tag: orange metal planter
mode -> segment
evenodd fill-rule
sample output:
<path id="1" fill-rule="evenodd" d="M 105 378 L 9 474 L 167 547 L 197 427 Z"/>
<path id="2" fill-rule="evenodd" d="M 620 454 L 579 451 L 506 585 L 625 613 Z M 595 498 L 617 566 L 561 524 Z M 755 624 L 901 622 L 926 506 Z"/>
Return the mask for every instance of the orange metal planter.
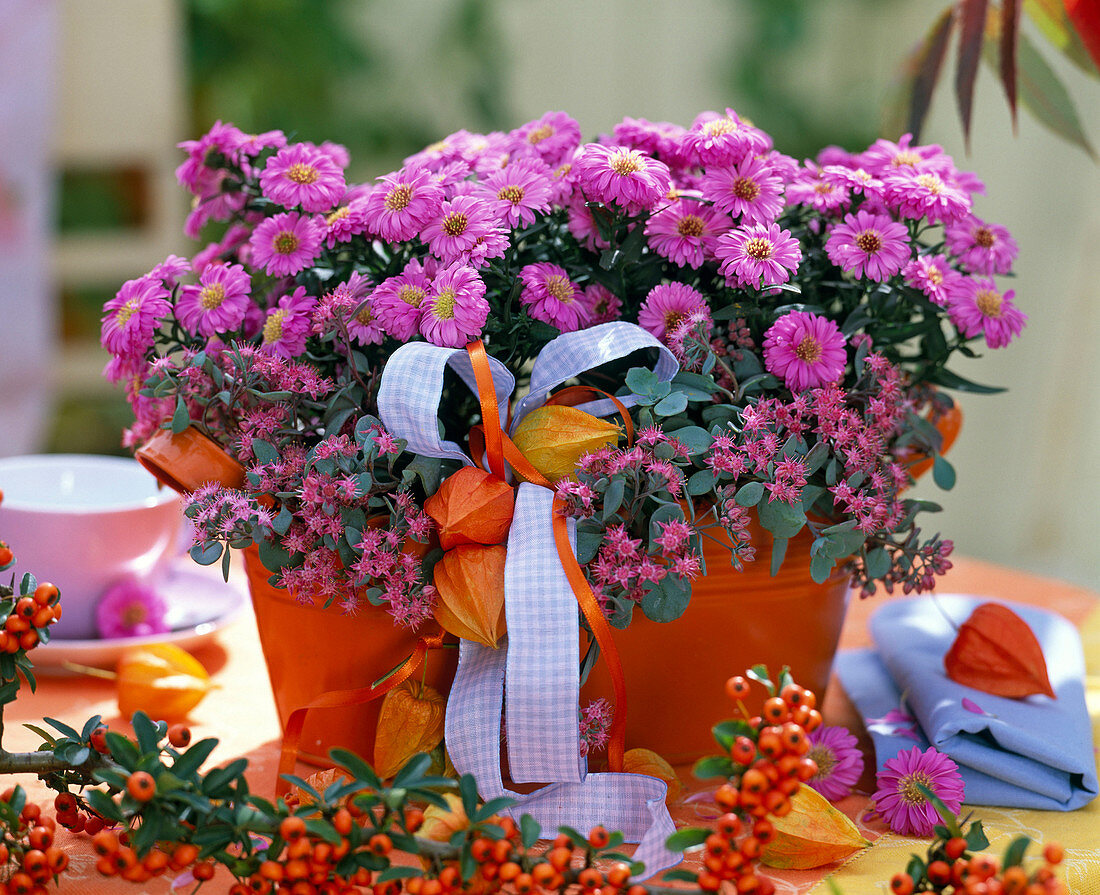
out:
<path id="1" fill-rule="evenodd" d="M 637 611 L 629 628 L 614 633 L 626 677 L 628 701 L 626 747 L 649 747 L 671 762 L 686 762 L 715 751 L 712 724 L 734 715 L 734 707 L 723 689 L 727 678 L 761 662 L 774 673 L 787 663 L 797 682 L 824 696 L 849 596 L 846 576 L 837 574 L 825 584 L 815 584 L 809 576 L 811 535 L 805 530 L 789 541 L 785 560 L 776 578 L 770 577 L 771 534 L 754 524 L 751 530 L 758 557 L 740 573 L 731 566 L 727 549 L 704 538 L 707 574 L 694 582 L 690 602 L 684 616 L 669 624 L 654 623 Z M 602 661 L 593 669 L 582 693 L 582 701 L 598 697 L 612 698 L 611 682 Z"/>
<path id="2" fill-rule="evenodd" d="M 344 616 L 336 606 L 326 609 L 300 603 L 287 591 L 268 584 L 269 573 L 260 561 L 256 546 L 244 550 L 245 565 L 262 647 L 281 724 L 285 727 L 291 712 L 329 691 L 367 687 L 408 658 L 416 646 L 417 636 L 405 628 L 395 626 L 387 612 L 369 606 L 357 617 Z M 373 763 L 374 736 L 382 700 L 378 699 L 364 704 L 309 712 L 300 743 L 300 759 L 314 765 L 331 766 L 327 753 L 334 747 L 349 749 Z M 457 649 L 430 650 L 425 660 L 427 667 L 414 673 L 446 696 L 456 669 Z"/>
<path id="3" fill-rule="evenodd" d="M 135 452 L 136 459 L 162 483 L 181 493 L 189 493 L 210 482 L 216 482 L 228 488 L 242 488 L 246 481 L 244 468 L 217 443 L 194 427 L 190 427 L 179 433 L 161 428 Z"/>

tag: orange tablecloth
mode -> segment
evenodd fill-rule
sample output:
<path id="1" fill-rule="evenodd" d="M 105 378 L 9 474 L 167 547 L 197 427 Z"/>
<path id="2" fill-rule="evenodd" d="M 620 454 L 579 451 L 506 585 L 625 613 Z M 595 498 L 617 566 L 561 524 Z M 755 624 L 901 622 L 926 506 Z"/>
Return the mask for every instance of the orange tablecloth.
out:
<path id="1" fill-rule="evenodd" d="M 222 764 L 242 755 L 250 760 L 249 783 L 258 794 L 272 795 L 278 758 L 280 732 L 253 617 L 249 611 L 219 633 L 216 639 L 195 652 L 219 685 L 191 715 L 194 737 L 216 736 L 222 741 L 210 760 Z M 37 748 L 38 737 L 21 726 L 22 722 L 38 722 L 45 715 L 79 727 L 90 715 L 101 714 L 114 729 L 126 730 L 126 723 L 119 717 L 112 682 L 82 676 L 41 676 L 38 693 L 22 696 L 5 714 L 4 747 L 11 751 Z M 964 592 L 1038 604 L 1057 610 L 1079 625 L 1098 605 L 1099 595 L 1080 587 L 973 560 L 961 559 L 941 583 L 941 590 Z M 98 877 L 87 838 L 60 831 L 60 842 L 71 855 L 71 869 L 64 875 L 60 891 L 78 893 L 170 892 L 171 880 L 163 877 L 138 887 L 117 879 Z M 842 648 L 867 645 L 866 619 L 881 597 L 853 602 L 842 637 Z M 833 683 L 823 705 L 828 723 L 842 724 L 860 733 L 863 727 L 840 687 Z M 787 891 L 806 891 L 823 876 L 816 872 L 794 876 L 781 887 Z M 53 797 L 36 779 L 24 778 L 19 781 L 30 790 L 31 799 L 46 805 Z M 301 766 L 300 773 L 308 774 L 315 770 Z"/>

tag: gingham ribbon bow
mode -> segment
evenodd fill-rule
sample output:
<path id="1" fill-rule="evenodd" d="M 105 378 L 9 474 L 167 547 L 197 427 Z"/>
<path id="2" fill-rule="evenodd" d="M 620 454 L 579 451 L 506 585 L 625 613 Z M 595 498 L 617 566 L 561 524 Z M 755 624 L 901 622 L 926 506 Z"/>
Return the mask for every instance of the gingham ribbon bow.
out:
<path id="1" fill-rule="evenodd" d="M 451 759 L 458 772 L 474 774 L 483 799 L 505 796 L 517 802 L 506 814 L 530 814 L 547 831 L 566 825 L 585 831 L 600 823 L 622 831 L 627 841 L 640 843 L 633 859 L 646 863 L 645 877 L 679 862 L 679 855 L 663 847 L 674 828 L 665 804 L 666 783 L 650 776 L 612 772 L 589 774 L 580 752 L 579 709 L 580 630 L 577 601 L 555 546 L 552 490 L 526 481 L 518 486 L 512 525 L 508 535 L 505 575 L 506 639 L 498 650 L 465 640 L 460 642 L 459 664 L 446 709 L 446 742 Z M 463 448 L 439 435 L 438 416 L 445 368 L 449 367 L 476 393 L 475 369 L 467 351 L 411 342 L 394 351 L 383 372 L 378 399 L 379 414 L 386 428 L 417 454 L 472 463 Z M 581 373 L 645 348 L 657 351 L 653 371 L 662 380 L 672 379 L 679 366 L 667 348 L 646 331 L 630 323 L 614 322 L 559 336 L 545 346 L 533 365 L 529 394 L 517 404 L 513 427 L 530 411 L 544 404 L 550 391 Z M 488 357 L 501 425 L 505 428 L 515 379 L 501 362 Z M 516 783 L 550 783 L 528 796 L 505 789 L 500 769 L 500 735 L 504 700 L 510 775 Z M 605 398 L 582 406 L 587 412 L 604 416 L 616 411 L 613 403 Z M 575 554 L 575 523 L 568 520 L 569 542 Z M 625 406 L 635 402 L 628 395 L 620 400 Z"/>

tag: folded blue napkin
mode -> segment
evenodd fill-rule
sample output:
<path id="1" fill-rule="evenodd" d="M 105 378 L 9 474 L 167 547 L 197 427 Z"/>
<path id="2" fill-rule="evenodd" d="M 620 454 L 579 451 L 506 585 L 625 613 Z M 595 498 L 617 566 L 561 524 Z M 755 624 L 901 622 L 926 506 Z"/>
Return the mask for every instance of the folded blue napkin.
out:
<path id="1" fill-rule="evenodd" d="M 1077 629 L 1064 617 L 1039 608 L 999 601 L 1013 610 L 1032 628 L 1043 650 L 1050 681 L 1058 699 L 1039 694 L 1020 699 L 1000 697 L 954 682 L 945 673 L 943 659 L 957 633 L 947 618 L 960 626 L 986 598 L 945 594 L 887 602 L 873 614 L 869 627 L 877 649 L 842 652 L 835 667 L 844 688 L 862 715 L 874 740 L 879 768 L 900 750 L 931 745 L 957 762 L 966 786 L 966 804 L 1073 811 L 1098 795 L 1097 767 L 1084 688 L 1084 659 Z"/>

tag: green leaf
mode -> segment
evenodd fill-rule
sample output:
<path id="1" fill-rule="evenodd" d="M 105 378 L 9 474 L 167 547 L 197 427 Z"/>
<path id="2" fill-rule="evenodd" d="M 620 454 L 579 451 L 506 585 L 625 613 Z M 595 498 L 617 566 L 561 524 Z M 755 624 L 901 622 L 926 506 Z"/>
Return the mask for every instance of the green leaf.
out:
<path id="1" fill-rule="evenodd" d="M 939 368 L 928 375 L 928 381 L 944 387 L 977 394 L 996 394 L 1006 391 L 1003 387 L 986 386 L 967 379 L 944 368 Z"/>
<path id="2" fill-rule="evenodd" d="M 476 812 L 478 800 L 477 784 L 475 778 L 469 774 L 463 774 L 459 781 L 459 790 L 464 810 L 467 816 L 472 818 Z"/>
<path id="3" fill-rule="evenodd" d="M 91 788 L 84 790 L 82 795 L 92 809 L 100 815 L 117 823 L 124 823 L 125 818 L 120 806 L 106 793 L 101 790 Z"/>
<path id="4" fill-rule="evenodd" d="M 320 838 L 334 846 L 340 845 L 341 837 L 329 822 L 318 818 L 305 819 L 305 824 L 307 831 L 316 837 Z"/>
<path id="5" fill-rule="evenodd" d="M 649 539 L 651 546 L 655 543 L 657 538 L 661 536 L 661 525 L 674 520 L 681 521 L 685 519 L 683 510 L 674 502 L 660 505 L 650 516 Z"/>
<path id="6" fill-rule="evenodd" d="M 890 555 L 885 548 L 879 547 L 867 552 L 864 560 L 865 566 L 865 574 L 869 579 L 880 580 L 886 576 L 892 566 L 892 560 Z"/>
<path id="7" fill-rule="evenodd" d="M 431 768 L 431 757 L 426 753 L 416 753 L 401 769 L 394 778 L 392 789 L 399 789 L 403 787 L 415 785 Z"/>
<path id="8" fill-rule="evenodd" d="M 835 560 L 849 556 L 859 550 L 865 542 L 867 536 L 861 531 L 853 530 L 851 531 L 843 531 L 830 534 L 826 537 L 826 544 L 824 551 L 830 559 Z"/>
<path id="9" fill-rule="evenodd" d="M 206 738 L 194 744 L 176 760 L 172 766 L 173 773 L 181 778 L 188 778 L 195 774 L 220 742 L 215 738 Z"/>
<path id="10" fill-rule="evenodd" d="M 691 457 L 704 452 L 711 446 L 713 439 L 708 431 L 698 426 L 687 426 L 668 432 L 669 436 L 684 445 Z"/>
<path id="11" fill-rule="evenodd" d="M 711 377 L 692 372 L 680 371 L 671 381 L 673 389 L 682 392 L 692 401 L 709 401 L 711 397 L 719 388 Z"/>
<path id="12" fill-rule="evenodd" d="M 381 884 L 393 880 L 405 879 L 423 876 L 423 871 L 418 868 L 403 866 L 390 866 L 380 872 L 374 880 L 374 884 Z"/>
<path id="13" fill-rule="evenodd" d="M 65 736 L 77 740 L 81 740 L 80 733 L 65 723 L 49 717 L 44 717 L 43 720 L 52 727 L 56 729 Z"/>
<path id="14" fill-rule="evenodd" d="M 192 560 L 201 565 L 211 565 L 217 562 L 221 558 L 223 550 L 223 544 L 218 541 L 212 541 L 205 544 L 199 543 L 195 544 L 190 548 L 189 553 Z"/>
<path id="15" fill-rule="evenodd" d="M 938 452 L 934 454 L 933 471 L 933 479 L 936 485 L 943 490 L 951 490 L 954 486 L 956 482 L 956 473 L 953 466 Z"/>
<path id="16" fill-rule="evenodd" d="M 729 778 L 735 771 L 735 766 L 733 762 L 728 756 L 712 755 L 699 758 L 693 767 L 692 773 L 698 779 L 702 780 L 718 778 Z"/>
<path id="17" fill-rule="evenodd" d="M 734 495 L 735 502 L 740 506 L 745 507 L 757 506 L 764 494 L 764 486 L 761 482 L 755 481 L 751 481 L 740 487 Z"/>
<path id="18" fill-rule="evenodd" d="M 163 737 L 158 725 L 154 722 L 143 711 L 137 711 L 131 721 L 139 749 L 146 754 L 159 752 L 159 741 Z"/>
<path id="19" fill-rule="evenodd" d="M 656 622 L 666 623 L 678 619 L 686 609 L 691 595 L 690 584 L 684 583 L 673 575 L 669 575 L 655 584 L 642 598 L 641 607 L 647 618 Z"/>
<path id="20" fill-rule="evenodd" d="M 190 425 L 190 418 L 186 404 L 182 396 L 177 396 L 177 401 L 170 425 L 171 432 L 174 434 L 179 434 L 186 430 Z"/>
<path id="21" fill-rule="evenodd" d="M 824 584 L 829 578 L 836 561 L 824 551 L 811 558 L 810 567 L 810 572 L 812 580 L 818 584 Z"/>
<path id="22" fill-rule="evenodd" d="M 666 841 L 666 847 L 671 851 L 679 852 L 697 846 L 702 845 L 710 834 L 709 830 L 705 828 L 683 828 L 670 835 Z"/>
<path id="23" fill-rule="evenodd" d="M 208 796 L 215 796 L 233 780 L 241 775 L 247 766 L 247 759 L 239 758 L 223 768 L 213 770 L 203 779 L 202 792 Z M 321 801 L 318 793 L 317 800 Z"/>
<path id="24" fill-rule="evenodd" d="M 625 491 L 625 479 L 616 477 L 611 482 L 604 496 L 604 504 L 602 514 L 602 518 L 605 523 L 613 517 L 621 507 Z"/>
<path id="25" fill-rule="evenodd" d="M 1023 106 L 1031 111 L 1038 121 L 1058 135 L 1081 148 L 1095 159 L 1097 155 L 1085 134 L 1068 91 L 1025 34 L 1020 33 L 1018 46 L 1020 101 Z"/>
<path id="26" fill-rule="evenodd" d="M 541 830 L 541 828 L 537 821 L 529 815 L 525 814 L 520 818 L 519 824 L 521 835 L 521 841 L 524 847 L 528 849 L 532 848 L 538 840 Z"/>
<path id="27" fill-rule="evenodd" d="M 1022 865 L 1025 853 L 1032 841 L 1024 835 L 1013 840 L 1005 852 L 1002 867 L 1005 868 Z"/>
<path id="28" fill-rule="evenodd" d="M 576 531 L 577 551 L 577 561 L 582 565 L 592 560 L 597 554 L 603 536 L 600 530 L 593 531 L 582 524 L 578 524 Z"/>
<path id="29" fill-rule="evenodd" d="M 784 560 L 789 539 L 781 537 L 774 537 L 771 555 L 770 573 L 773 578 L 778 574 Z"/>
<path id="30" fill-rule="evenodd" d="M 777 538 L 790 538 L 797 534 L 805 524 L 806 520 L 805 514 L 800 507 L 793 507 L 781 500 L 761 500 L 757 505 L 757 511 L 761 525 L 771 532 Z"/>
<path id="31" fill-rule="evenodd" d="M 731 719 L 720 722 L 712 727 L 712 733 L 716 741 L 722 749 L 728 751 L 738 735 L 751 736 L 755 733 L 753 729 L 747 722 L 737 719 Z"/>
<path id="32" fill-rule="evenodd" d="M 627 372 L 625 379 L 626 386 L 635 394 L 641 396 L 648 396 L 652 394 L 659 381 L 655 373 L 646 368 L 634 367 Z"/>
<path id="33" fill-rule="evenodd" d="M 661 880 L 680 881 L 696 884 L 698 877 L 698 873 L 694 871 L 679 869 L 674 869 L 662 873 Z"/>
<path id="34" fill-rule="evenodd" d="M 253 453 L 257 461 L 261 464 L 277 463 L 280 459 L 278 449 L 273 445 L 265 440 L 253 437 L 251 445 Z"/>
<path id="35" fill-rule="evenodd" d="M 474 823 L 480 823 L 488 820 L 501 811 L 510 807 L 516 803 L 514 799 L 506 797 L 497 797 L 486 802 L 479 808 L 471 818 Z"/>
<path id="36" fill-rule="evenodd" d="M 41 728 L 35 725 L 24 722 L 23 726 L 40 736 L 47 745 L 52 746 L 58 741 L 53 735 Z"/>
<path id="37" fill-rule="evenodd" d="M 696 496 L 707 493 L 713 489 L 717 482 L 717 478 L 713 472 L 707 468 L 696 472 L 689 478 L 685 486 L 688 496 Z"/>
<path id="38" fill-rule="evenodd" d="M 438 489 L 442 475 L 442 459 L 428 457 L 416 454 L 413 459 L 406 467 L 403 473 L 404 480 L 410 482 L 415 478 L 419 476 L 426 494 L 434 494 Z"/>
<path id="39" fill-rule="evenodd" d="M 989 841 L 983 829 L 982 821 L 978 820 L 972 823 L 965 834 L 968 850 L 974 852 L 979 852 L 984 850 L 989 847 Z"/>
<path id="40" fill-rule="evenodd" d="M 669 395 L 657 403 L 654 407 L 654 412 L 660 416 L 669 417 L 675 416 L 686 410 L 688 403 L 688 398 L 682 391 L 672 391 Z"/>

